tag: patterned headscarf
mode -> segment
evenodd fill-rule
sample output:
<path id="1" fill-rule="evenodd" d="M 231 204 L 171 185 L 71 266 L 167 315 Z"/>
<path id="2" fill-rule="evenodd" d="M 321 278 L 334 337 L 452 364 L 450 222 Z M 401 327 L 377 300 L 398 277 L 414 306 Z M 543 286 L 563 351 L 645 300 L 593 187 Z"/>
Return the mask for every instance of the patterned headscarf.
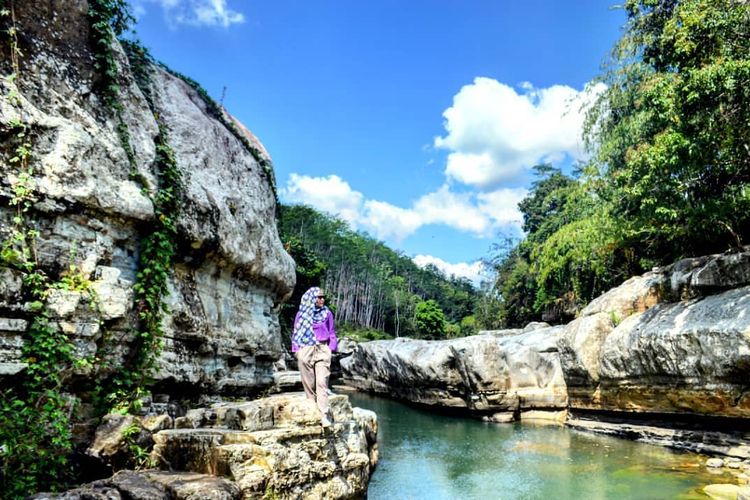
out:
<path id="1" fill-rule="evenodd" d="M 301 298 L 299 310 L 299 317 L 294 325 L 293 338 L 293 342 L 298 345 L 315 345 L 315 337 L 312 326 L 314 323 L 318 323 L 325 320 L 329 312 L 328 307 L 316 308 L 315 303 L 317 296 L 322 294 L 320 287 L 312 287 L 305 292 Z"/>

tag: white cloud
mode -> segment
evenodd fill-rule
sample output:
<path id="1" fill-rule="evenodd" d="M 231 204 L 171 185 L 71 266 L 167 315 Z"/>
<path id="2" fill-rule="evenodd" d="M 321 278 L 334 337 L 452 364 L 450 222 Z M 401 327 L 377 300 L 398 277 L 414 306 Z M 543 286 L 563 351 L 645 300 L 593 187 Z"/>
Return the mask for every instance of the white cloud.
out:
<path id="1" fill-rule="evenodd" d="M 432 256 L 419 254 L 412 259 L 418 267 L 423 268 L 431 264 L 438 268 L 447 276 L 465 277 L 478 288 L 482 280 L 486 279 L 485 266 L 481 261 L 476 261 L 472 263 L 461 262 L 455 264 L 449 263 L 439 258 Z"/>
<path id="2" fill-rule="evenodd" d="M 373 200 L 367 200 L 364 205 L 364 211 L 362 216 L 361 225 L 366 227 L 375 236 L 380 239 L 399 242 L 408 236 L 412 234 L 424 224 L 424 222 L 418 213 L 411 209 L 404 209 L 385 202 Z"/>
<path id="3" fill-rule="evenodd" d="M 133 4 L 134 12 L 137 16 L 145 15 L 145 3 L 155 3 L 161 6 L 166 21 L 172 28 L 179 25 L 202 26 L 218 26 L 226 28 L 234 24 L 244 23 L 245 19 L 242 13 L 230 9 L 227 5 L 227 0 L 135 0 Z"/>
<path id="4" fill-rule="evenodd" d="M 279 193 L 289 202 L 309 205 L 317 209 L 337 216 L 350 223 L 354 229 L 361 218 L 361 210 L 363 199 L 362 193 L 353 190 L 346 181 L 335 175 L 330 175 L 326 177 L 311 177 L 292 173 L 285 187 Z"/>
<path id="5" fill-rule="evenodd" d="M 465 86 L 454 96 L 453 105 L 443 113 L 447 135 L 433 140 L 436 147 L 450 150 L 445 171 L 447 178 L 484 190 L 496 187 L 502 183 L 518 179 L 524 170 L 540 162 L 556 160 L 568 155 L 577 160 L 584 156 L 581 135 L 584 113 L 581 108 L 605 89 L 604 84 L 597 84 L 580 92 L 568 86 L 556 85 L 543 89 L 535 89 L 527 82 L 520 83 L 521 93 L 509 86 L 489 78 L 477 77 L 473 83 Z"/>
<path id="6" fill-rule="evenodd" d="M 365 199 L 362 193 L 353 189 L 346 181 L 335 175 L 324 177 L 313 177 L 295 174 L 291 174 L 284 188 L 279 191 L 285 202 L 306 204 L 345 220 L 354 229 L 364 229 L 379 239 L 399 243 L 423 226 L 430 224 L 444 225 L 480 237 L 492 237 L 501 226 L 520 226 L 522 217 L 516 206 L 526 193 L 524 189 L 501 189 L 494 192 L 477 194 L 452 192 L 446 184 L 436 191 L 422 196 L 407 209 L 382 201 Z"/>
<path id="7" fill-rule="evenodd" d="M 485 234 L 489 228 L 490 222 L 484 214 L 474 206 L 470 193 L 457 193 L 451 192 L 448 186 L 444 185 L 438 191 L 422 196 L 414 205 L 413 209 L 421 218 L 424 224 L 432 223 L 437 224 L 443 224 L 463 231 L 481 235 Z"/>
<path id="8" fill-rule="evenodd" d="M 523 217 L 517 205 L 528 195 L 528 190 L 524 188 L 502 188 L 492 192 L 480 193 L 477 196 L 479 202 L 478 206 L 479 210 L 493 220 L 495 225 L 511 225 L 520 228 L 522 224 Z"/>

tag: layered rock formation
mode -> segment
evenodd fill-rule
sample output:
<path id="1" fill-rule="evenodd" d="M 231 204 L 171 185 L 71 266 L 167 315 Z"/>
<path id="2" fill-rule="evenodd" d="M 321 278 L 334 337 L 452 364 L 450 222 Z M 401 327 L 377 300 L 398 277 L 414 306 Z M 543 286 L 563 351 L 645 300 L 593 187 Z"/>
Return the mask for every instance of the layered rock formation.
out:
<path id="1" fill-rule="evenodd" d="M 591 302 L 576 319 L 564 326 L 524 332 L 514 330 L 491 332 L 468 338 L 436 342 L 404 340 L 371 342 L 357 346 L 351 357 L 341 361 L 345 381 L 357 388 L 399 397 L 416 403 L 451 408 L 462 408 L 474 414 L 488 415 L 494 412 L 523 412 L 536 408 L 569 410 L 574 416 L 567 422 L 575 427 L 698 451 L 750 458 L 750 251 L 688 259 L 631 279 Z M 513 420 L 518 414 L 504 418 L 496 413 L 492 418 L 497 421 Z"/>
<path id="2" fill-rule="evenodd" d="M 581 316 L 566 326 L 560 341 L 561 363 L 565 374 L 572 409 L 603 410 L 640 413 L 679 414 L 750 418 L 750 397 L 747 393 L 750 381 L 750 252 L 683 260 L 672 266 L 634 278 L 598 298 L 584 309 Z"/>
<path id="3" fill-rule="evenodd" d="M 358 389 L 391 395 L 421 404 L 462 409 L 486 415 L 501 412 L 517 413 L 536 409 L 559 410 L 567 407 L 567 397 L 556 344 L 561 331 L 560 327 L 544 327 L 515 335 L 506 332 L 498 332 L 444 341 L 431 341 L 404 339 L 376 341 L 360 345 L 350 356 L 341 361 L 345 382 Z"/>
<path id="4" fill-rule="evenodd" d="M 150 437 L 155 444 L 151 453 L 152 461 L 166 470 L 121 471 L 108 479 L 97 481 L 60 495 L 40 494 L 35 499 L 54 498 L 71 500 L 97 498 L 178 499 L 307 498 L 345 499 L 365 497 L 370 474 L 378 459 L 376 416 L 373 412 L 351 407 L 346 396 L 337 395 L 330 398 L 334 424 L 328 429 L 321 428 L 318 407 L 301 394 L 284 394 L 244 403 L 220 403 L 211 407 L 191 410 L 187 415 L 165 425 L 163 419 Z M 124 445 L 117 429 L 130 424 L 119 418 L 116 423 L 103 428 L 91 448 L 104 460 L 116 458 Z"/>
<path id="5" fill-rule="evenodd" d="M 199 391 L 207 394 L 252 393 L 267 389 L 273 382 L 274 366 L 282 357 L 276 306 L 290 294 L 294 284 L 294 264 L 281 245 L 275 225 L 275 195 L 264 149 L 250 146 L 258 142 L 222 121 L 192 86 L 152 63 L 138 69 L 149 75 L 152 110 L 136 82 L 121 48 L 115 41 L 113 47 L 119 68 L 120 98 L 134 156 L 135 170 L 153 191 L 160 181 L 155 165 L 157 128 L 156 114 L 165 126 L 182 180 L 177 219 L 178 254 L 169 280 L 168 313 L 164 321 L 164 349 L 157 363 L 156 384 L 161 392 Z M 96 89 L 100 76 L 94 68 L 87 19 L 88 2 L 55 0 L 48 2 L 16 2 L 15 12 L 23 57 L 16 83 L 2 79 L 2 94 L 18 93 L 18 101 L 0 100 L 0 119 L 4 124 L 16 120 L 25 124 L 32 144 L 31 158 L 35 201 L 28 216 L 41 233 L 35 244 L 39 266 L 54 278 L 74 265 L 80 278 L 88 281 L 99 302 L 93 307 L 91 295 L 74 290 L 57 290 L 47 298 L 52 324 L 73 338 L 79 357 L 94 357 L 106 348 L 116 367 L 118 357 L 126 356 L 136 325 L 133 297 L 141 238 L 154 216 L 152 200 L 136 181 L 117 129 L 117 120 Z M 0 268 L 0 374 L 14 374 L 23 368 L 20 352 L 29 315 L 21 290 L 20 274 L 9 268 Z M 6 204 L 18 173 L 5 157 L 0 184 L 0 219 L 6 232 L 14 211 Z M 91 376 L 93 367 L 79 369 L 78 377 Z"/>
<path id="6" fill-rule="evenodd" d="M 275 224 L 276 196 L 269 155 L 249 130 L 204 95 L 196 84 L 147 59 L 130 61 L 116 39 L 111 47 L 117 68 L 119 110 L 107 100 L 92 49 L 102 42 L 91 38 L 86 0 L 12 3 L 20 58 L 15 68 L 4 51 L 0 63 L 5 76 L 15 71 L 15 78 L 0 78 L 0 111 L 2 154 L 0 185 L 0 221 L 5 242 L 18 224 L 12 200 L 23 172 L 11 157 L 18 146 L 15 134 L 22 129 L 29 145 L 30 205 L 23 218 L 40 234 L 28 240 L 37 268 L 61 286 L 51 286 L 37 306 L 17 267 L 0 265 L 0 385 L 9 389 L 28 365 L 21 352 L 36 310 L 42 306 L 53 330 L 63 332 L 74 346 L 79 363 L 61 378 L 65 399 L 75 403 L 74 445 L 90 476 L 101 477 L 106 470 L 146 465 L 144 453 L 151 451 L 152 465 L 164 470 L 123 471 L 64 494 L 60 498 L 280 498 L 363 498 L 377 455 L 375 414 L 351 407 L 346 396 L 331 397 L 334 425 L 323 432 L 317 407 L 299 393 L 185 411 L 185 406 L 198 401 L 217 401 L 223 396 L 252 396 L 279 389 L 284 361 L 277 309 L 294 288 L 294 263 L 280 242 Z M 133 377 L 154 375 L 141 415 L 106 416 L 93 442 L 92 394 L 97 385 L 130 360 L 139 325 L 135 295 L 144 236 L 152 232 L 156 214 L 154 198 L 166 181 L 157 161 L 167 148 L 179 172 L 175 220 L 177 249 L 164 296 L 166 311 L 161 322 L 163 346 L 154 363 L 155 373 L 136 373 Z"/>

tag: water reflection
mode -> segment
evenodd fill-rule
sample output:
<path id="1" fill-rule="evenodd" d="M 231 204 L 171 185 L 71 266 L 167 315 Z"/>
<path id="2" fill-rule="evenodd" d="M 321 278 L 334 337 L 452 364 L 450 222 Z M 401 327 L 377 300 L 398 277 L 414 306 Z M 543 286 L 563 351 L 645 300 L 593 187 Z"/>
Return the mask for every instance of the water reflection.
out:
<path id="1" fill-rule="evenodd" d="M 372 478 L 368 492 L 368 499 L 523 499 L 673 499 L 707 498 L 700 491 L 708 483 L 735 482 L 729 475 L 711 476 L 703 466 L 705 458 L 694 454 L 677 453 L 665 448 L 570 430 L 565 427 L 522 424 L 489 424 L 474 420 L 443 416 L 395 402 L 362 394 L 351 394 L 351 404 L 376 411 L 379 421 L 380 462 Z"/>

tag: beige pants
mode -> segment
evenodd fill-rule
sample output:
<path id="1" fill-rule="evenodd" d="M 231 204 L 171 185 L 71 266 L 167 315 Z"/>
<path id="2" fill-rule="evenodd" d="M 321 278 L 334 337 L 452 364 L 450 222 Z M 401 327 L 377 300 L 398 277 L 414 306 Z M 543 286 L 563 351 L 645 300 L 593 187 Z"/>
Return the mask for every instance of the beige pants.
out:
<path id="1" fill-rule="evenodd" d="M 329 347 L 325 344 L 319 344 L 314 346 L 302 346 L 297 353 L 298 367 L 301 377 L 303 387 L 307 398 L 316 401 L 318 407 L 322 415 L 328 415 L 329 410 L 328 393 L 328 385 L 332 355 Z"/>

